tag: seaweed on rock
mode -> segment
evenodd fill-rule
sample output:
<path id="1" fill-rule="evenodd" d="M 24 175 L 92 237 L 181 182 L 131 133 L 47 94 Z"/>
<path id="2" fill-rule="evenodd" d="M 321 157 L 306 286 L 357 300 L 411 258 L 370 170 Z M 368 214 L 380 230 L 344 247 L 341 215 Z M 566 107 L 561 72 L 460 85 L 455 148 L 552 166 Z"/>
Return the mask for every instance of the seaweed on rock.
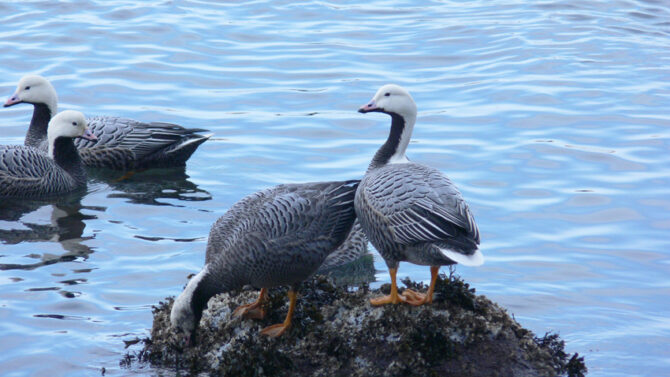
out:
<path id="1" fill-rule="evenodd" d="M 233 318 L 232 311 L 239 305 L 254 301 L 256 292 L 246 291 L 235 294 L 220 294 L 211 299 L 200 323 L 196 345 L 188 348 L 178 347 L 169 323 L 172 299 L 162 302 L 154 310 L 154 321 L 150 339 L 144 339 L 142 350 L 127 354 L 123 362 L 126 367 L 136 362 L 172 368 L 190 373 L 206 372 L 219 375 L 246 376 L 552 376 L 560 375 L 582 376 L 587 371 L 582 358 L 564 353 L 564 343 L 555 334 L 536 339 L 533 333 L 523 328 L 500 307 L 483 296 L 479 296 L 461 279 L 441 275 L 437 282 L 435 299 L 432 304 L 418 307 L 404 305 L 370 306 L 368 299 L 380 295 L 379 290 L 370 290 L 365 286 L 355 290 L 336 286 L 329 278 L 318 276 L 303 284 L 291 330 L 278 339 L 269 339 L 259 335 L 259 330 L 267 325 L 281 321 L 286 312 L 285 289 L 270 290 L 266 319 L 258 321 Z M 421 286 L 408 281 L 407 285 L 415 289 Z"/>

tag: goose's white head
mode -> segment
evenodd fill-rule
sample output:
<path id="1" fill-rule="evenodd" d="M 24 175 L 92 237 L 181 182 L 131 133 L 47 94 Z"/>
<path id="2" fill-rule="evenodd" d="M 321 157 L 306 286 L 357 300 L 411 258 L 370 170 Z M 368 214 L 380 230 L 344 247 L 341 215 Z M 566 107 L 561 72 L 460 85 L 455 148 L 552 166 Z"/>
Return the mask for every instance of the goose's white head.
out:
<path id="1" fill-rule="evenodd" d="M 50 82 L 44 77 L 37 75 L 26 75 L 19 81 L 15 93 L 5 102 L 4 107 L 12 106 L 21 103 L 29 103 L 35 105 L 43 104 L 47 106 L 53 116 L 57 111 L 57 105 L 58 99 L 56 91 Z"/>
<path id="2" fill-rule="evenodd" d="M 362 113 L 375 112 L 380 112 L 385 113 L 391 116 L 392 120 L 391 130 L 387 141 L 378 151 L 370 165 L 369 169 L 387 164 L 404 163 L 408 162 L 405 152 L 411 137 L 417 114 L 417 108 L 413 99 L 407 90 L 395 84 L 388 84 L 381 87 L 370 101 L 366 104 L 360 107 L 358 111 Z"/>
<path id="3" fill-rule="evenodd" d="M 381 112 L 389 114 L 396 114 L 402 116 L 405 120 L 405 122 L 413 124 L 416 118 L 417 108 L 415 103 L 412 97 L 406 89 L 394 84 L 388 84 L 381 87 L 374 96 L 371 101 L 359 108 L 359 112 L 363 113 L 372 112 Z"/>
<path id="4" fill-rule="evenodd" d="M 53 158 L 53 151 L 55 140 L 61 137 L 70 138 L 82 137 L 88 140 L 97 140 L 97 137 L 90 132 L 87 126 L 87 120 L 82 112 L 71 110 L 67 110 L 59 113 L 50 120 L 47 131 L 47 135 L 49 142 L 49 155 Z"/>

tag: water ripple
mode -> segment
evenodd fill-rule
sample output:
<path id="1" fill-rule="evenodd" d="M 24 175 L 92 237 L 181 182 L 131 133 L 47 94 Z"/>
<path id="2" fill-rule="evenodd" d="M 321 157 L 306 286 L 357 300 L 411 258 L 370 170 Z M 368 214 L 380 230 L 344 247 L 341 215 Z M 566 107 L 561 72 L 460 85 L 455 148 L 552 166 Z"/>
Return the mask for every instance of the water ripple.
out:
<path id="1" fill-rule="evenodd" d="M 204 0 L 135 2 L 118 0 L 85 2 L 76 0 L 65 2 L 40 1 L 0 3 L 0 49 L 5 52 L 0 70 L 0 95 L 9 96 L 23 73 L 48 75 L 59 92 L 60 109 L 79 109 L 89 115 L 108 114 L 209 129 L 215 136 L 198 150 L 184 171 L 143 172 L 123 182 L 114 173 L 92 174 L 88 192 L 68 203 L 25 203 L 0 207 L 0 313 L 13 320 L 0 325 L 0 369 L 51 375 L 91 375 L 103 367 L 118 374 L 118 360 L 125 351 L 122 339 L 145 336 L 151 321 L 150 305 L 181 290 L 188 274 L 201 268 L 208 230 L 213 221 L 242 196 L 276 183 L 359 178 L 388 130 L 388 117 L 355 113 L 380 85 L 391 81 L 409 87 L 419 107 L 409 158 L 440 168 L 457 183 L 476 215 L 488 264 L 477 269 L 459 268 L 459 272 L 479 290 L 512 311 L 518 320 L 540 334 L 555 329 L 567 340 L 568 351 L 584 353 L 591 372 L 600 376 L 661 375 L 668 374 L 668 304 L 670 161 L 668 53 L 670 6 L 659 0 L 604 1 L 450 1 L 295 2 L 259 0 L 225 3 Z M 4 109 L 1 143 L 21 144 L 31 115 L 28 104 Z M 402 263 L 399 274 L 426 281 L 430 275 L 426 268 Z M 389 279 L 382 271 L 378 285 Z M 387 270 L 377 259 L 376 268 Z"/>

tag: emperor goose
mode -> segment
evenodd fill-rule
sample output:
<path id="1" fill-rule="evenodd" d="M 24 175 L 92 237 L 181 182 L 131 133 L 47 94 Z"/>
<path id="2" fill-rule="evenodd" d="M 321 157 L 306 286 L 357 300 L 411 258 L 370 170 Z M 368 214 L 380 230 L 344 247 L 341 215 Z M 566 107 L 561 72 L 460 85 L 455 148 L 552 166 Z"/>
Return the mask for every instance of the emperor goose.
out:
<path id="1" fill-rule="evenodd" d="M 365 233 L 384 259 L 389 269 L 392 285 L 390 295 L 370 300 L 373 305 L 404 302 L 414 305 L 420 305 L 431 302 L 439 266 L 459 263 L 470 266 L 482 265 L 483 257 L 478 248 L 480 236 L 472 214 L 457 188 L 446 176 L 436 169 L 407 160 L 405 152 L 411 137 L 417 114 L 415 102 L 406 90 L 396 85 L 385 85 L 379 89 L 371 101 L 359 109 L 360 113 L 380 112 L 390 115 L 392 122 L 388 138 L 375 154 L 357 190 L 355 201 L 356 214 Z M 400 297 L 397 291 L 396 274 L 400 260 L 431 267 L 431 281 L 427 293 L 423 294 L 406 289 Z"/>
<path id="2" fill-rule="evenodd" d="M 153 122 L 147 123 L 125 118 L 105 116 L 97 116 L 88 119 L 89 128 L 98 139 L 97 144 L 82 140 L 75 141 L 83 162 L 86 166 L 116 169 L 120 170 L 183 166 L 199 145 L 206 141 L 212 135 L 202 135 L 196 134 L 207 130 L 199 129 L 188 129 L 174 124 Z M 20 80 L 14 94 L 5 102 L 4 108 L 21 103 L 28 103 L 34 106 L 32 119 L 25 140 L 25 145 L 46 149 L 47 125 L 50 119 L 57 111 L 58 98 L 55 89 L 46 78 L 36 75 L 27 75 Z"/>
<path id="3" fill-rule="evenodd" d="M 48 149 L 47 153 L 32 147 L 12 145 L 0 145 L 0 198 L 19 197 L 30 198 L 57 195 L 73 191 L 86 185 L 86 173 L 74 144 L 73 138 L 81 137 L 95 142 L 96 138 L 87 128 L 87 123 L 83 114 L 77 111 L 67 110 L 58 114 L 49 122 L 48 133 Z"/>
<path id="4" fill-rule="evenodd" d="M 261 289 L 258 301 L 237 308 L 234 313 L 245 317 L 262 318 L 265 314 L 262 308 L 268 288 L 289 284 L 289 310 L 284 322 L 264 328 L 260 333 L 274 337 L 281 335 L 290 326 L 296 300 L 296 291 L 299 284 L 317 270 L 327 256 L 338 248 L 348 236 L 355 219 L 353 200 L 359 180 L 280 185 L 250 195 L 237 202 L 212 226 L 207 244 L 205 264 L 202 270 L 190 280 L 184 290 L 173 304 L 170 319 L 173 328 L 192 339 L 208 301 L 213 295 L 251 285 Z"/>

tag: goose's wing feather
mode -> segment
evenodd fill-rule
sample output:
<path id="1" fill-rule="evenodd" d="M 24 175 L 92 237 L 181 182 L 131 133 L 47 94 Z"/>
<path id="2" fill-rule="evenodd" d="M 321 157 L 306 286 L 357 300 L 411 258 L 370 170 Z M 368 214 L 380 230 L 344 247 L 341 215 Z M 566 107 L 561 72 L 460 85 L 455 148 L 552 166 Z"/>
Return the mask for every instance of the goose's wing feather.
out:
<path id="1" fill-rule="evenodd" d="M 401 244 L 409 245 L 425 242 L 451 241 L 456 238 L 465 237 L 478 244 L 479 240 L 479 232 L 469 208 L 458 190 L 449 179 L 437 170 L 423 165 L 410 163 L 396 166 L 391 166 L 382 173 L 383 176 L 376 180 L 377 184 L 365 188 L 368 201 L 386 220 L 395 241 Z"/>
<path id="2" fill-rule="evenodd" d="M 5 176 L 9 176 L 17 178 L 40 178 L 48 168 L 54 165 L 53 160 L 49 158 L 46 154 L 34 148 L 20 145 L 5 145 L 0 148 L 0 166 Z"/>
<path id="3" fill-rule="evenodd" d="M 355 221 L 353 226 L 349 234 L 345 240 L 337 249 L 327 256 L 323 263 L 319 268 L 319 272 L 323 272 L 346 264 L 357 260 L 367 253 L 368 250 L 367 245 L 368 241 L 358 221 Z"/>
<path id="4" fill-rule="evenodd" d="M 212 227 L 206 258 L 206 264 L 226 253 L 226 250 L 247 249 L 252 243 L 269 253 L 301 253 L 314 247 L 326 249 L 333 249 L 340 245 L 350 230 L 355 217 L 353 206 L 354 195 L 359 181 L 333 182 L 281 185 L 249 195 L 232 206 Z"/>
<path id="5" fill-rule="evenodd" d="M 98 140 L 94 142 L 76 138 L 75 143 L 82 159 L 86 165 L 95 167 L 126 168 L 167 167 L 182 166 L 198 147 L 212 135 L 202 135 L 197 133 L 207 131 L 203 129 L 186 128 L 174 124 L 157 122 L 147 123 L 126 118 L 98 116 L 88 119 L 91 132 L 97 136 Z"/>
<path id="6" fill-rule="evenodd" d="M 237 203 L 215 223 L 211 230 L 206 253 L 206 263 L 226 286 L 239 286 L 250 284 L 259 287 L 268 287 L 299 282 L 315 272 L 328 254 L 334 250 L 343 242 L 350 230 L 355 218 L 353 202 L 357 185 L 343 182 L 282 185 L 250 195 Z"/>
<path id="7" fill-rule="evenodd" d="M 88 120 L 89 129 L 99 139 L 94 142 L 81 139 L 76 139 L 77 148 L 106 149 L 123 149 L 132 151 L 137 159 L 142 159 L 160 150 L 181 142 L 187 137 L 193 136 L 204 129 L 188 129 L 178 125 L 158 122 L 146 123 L 126 118 L 114 117 L 93 117 Z"/>
<path id="8" fill-rule="evenodd" d="M 66 187 L 72 185 L 71 178 L 66 174 L 56 165 L 54 161 L 43 152 L 35 148 L 15 145 L 0 146 L 0 192 L 5 196 L 27 196 L 41 194 L 46 194 L 50 192 L 58 192 L 62 187 Z"/>

